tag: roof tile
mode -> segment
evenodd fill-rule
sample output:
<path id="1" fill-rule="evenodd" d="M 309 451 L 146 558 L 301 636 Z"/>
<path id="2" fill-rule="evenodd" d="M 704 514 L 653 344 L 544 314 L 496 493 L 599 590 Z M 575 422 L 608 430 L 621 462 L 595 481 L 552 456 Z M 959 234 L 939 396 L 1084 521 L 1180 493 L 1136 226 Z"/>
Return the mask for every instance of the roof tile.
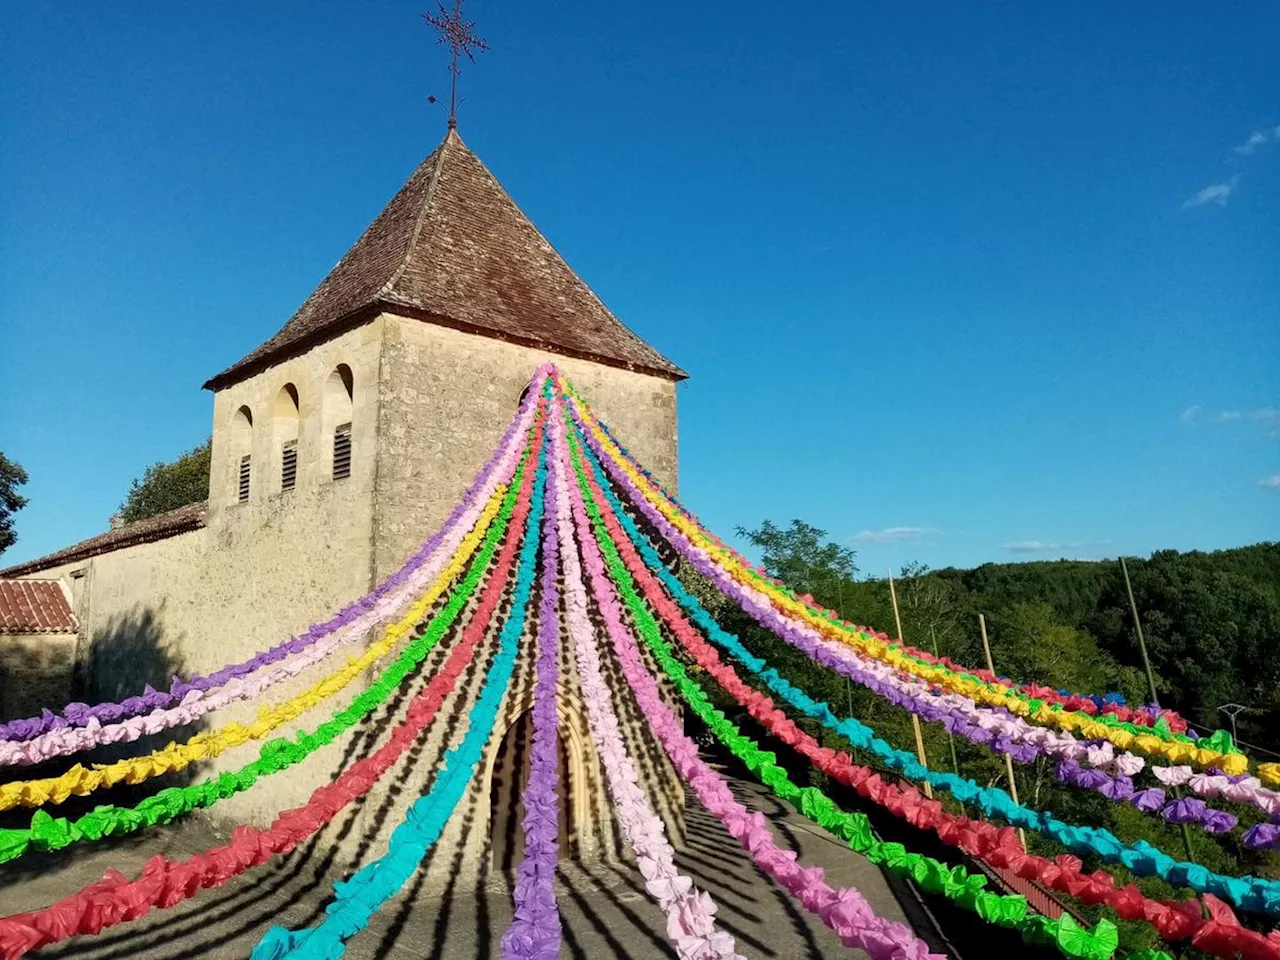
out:
<path id="1" fill-rule="evenodd" d="M 55 553 L 34 559 L 0 571 L 0 577 L 22 576 L 45 569 L 140 543 L 163 539 L 204 526 L 207 502 L 201 501 L 113 529 L 73 545 Z"/>
<path id="2" fill-rule="evenodd" d="M 20 580 L 0 579 L 0 633 L 58 633 L 75 632 L 77 625 L 61 583 L 55 580 Z"/>
<path id="3" fill-rule="evenodd" d="M 426 320 L 679 380 L 687 375 L 620 322 L 556 252 L 479 159 L 451 130 L 283 328 L 242 360 L 210 379 L 204 386 L 215 390 L 247 377 L 279 357 L 299 351 L 385 309 Z"/>

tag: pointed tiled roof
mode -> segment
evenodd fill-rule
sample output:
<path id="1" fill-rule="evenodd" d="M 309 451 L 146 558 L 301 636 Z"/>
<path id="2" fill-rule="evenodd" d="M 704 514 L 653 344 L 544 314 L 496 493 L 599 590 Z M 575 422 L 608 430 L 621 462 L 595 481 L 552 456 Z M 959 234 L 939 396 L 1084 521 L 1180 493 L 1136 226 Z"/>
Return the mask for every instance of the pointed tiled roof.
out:
<path id="1" fill-rule="evenodd" d="M 204 386 L 215 390 L 245 378 L 285 355 L 293 354 L 386 310 L 448 326 L 678 380 L 687 375 L 623 325 L 568 266 L 480 161 L 452 129 L 283 328 L 242 360 L 210 379 Z"/>

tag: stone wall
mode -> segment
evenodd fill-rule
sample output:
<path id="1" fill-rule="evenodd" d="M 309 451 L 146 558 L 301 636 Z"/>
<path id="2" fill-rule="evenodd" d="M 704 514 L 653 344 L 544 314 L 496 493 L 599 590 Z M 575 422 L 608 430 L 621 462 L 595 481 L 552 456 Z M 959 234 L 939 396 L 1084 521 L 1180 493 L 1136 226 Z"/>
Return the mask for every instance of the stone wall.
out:
<path id="1" fill-rule="evenodd" d="M 77 638 L 74 633 L 0 633 L 0 721 L 35 715 L 42 707 L 68 702 L 73 696 L 73 676 Z"/>
<path id="2" fill-rule="evenodd" d="M 533 371 L 543 361 L 554 360 L 632 450 L 673 486 L 677 480 L 675 386 L 666 380 L 563 357 L 387 314 L 218 392 L 214 399 L 210 501 L 205 528 L 38 572 L 39 577 L 74 577 L 74 607 L 82 629 L 80 651 L 88 701 L 119 700 L 149 683 L 167 686 L 170 676 L 203 673 L 245 659 L 327 617 L 392 572 L 443 522 L 507 427 Z M 408 805 L 432 785 L 443 755 L 465 732 L 465 715 L 484 675 L 477 665 L 462 678 L 430 733 L 366 799 L 334 822 L 319 845 L 326 863 L 342 866 L 380 854 Z M 338 770 L 386 742 L 405 705 L 448 654 L 444 642 L 393 700 L 365 723 L 290 770 L 261 780 L 251 790 L 217 804 L 214 819 L 264 825 L 281 810 L 300 805 Z M 518 782 L 491 792 L 490 777 L 504 733 L 529 708 L 531 693 L 530 641 L 477 778 L 433 858 L 449 862 L 450 870 L 434 870 L 422 890 L 443 882 L 486 882 L 493 801 L 510 807 L 518 802 Z M 561 690 L 577 846 L 584 855 L 621 856 L 599 767 L 582 712 L 573 665 L 567 658 Z M 676 778 L 633 711 L 623 718 L 638 766 L 679 842 L 682 801 Z M 155 782 L 158 787 L 241 767 L 257 756 L 257 742 Z M 325 704 L 280 727 L 272 737 L 314 727 L 351 700 L 368 682 L 363 676 Z M 353 425 L 351 477 L 333 480 L 333 429 L 348 420 Z M 332 660 L 272 689 L 268 702 L 278 705 L 335 668 Z M 296 438 L 299 464 L 295 489 L 281 490 L 281 443 Z M 203 728 L 253 720 L 258 704 L 236 705 L 206 717 Z M 244 454 L 251 457 L 250 497 L 240 503 L 237 467 Z M 333 379 L 340 364 L 349 368 L 352 388 L 347 408 L 341 379 Z M 493 652 L 493 636 L 477 656 L 481 665 Z M 114 753 L 153 749 L 153 740 Z"/>
<path id="3" fill-rule="evenodd" d="M 375 495 L 375 566 L 378 578 L 397 568 L 417 543 L 444 520 L 500 438 L 538 364 L 552 360 L 619 437 L 659 477 L 676 490 L 678 437 L 674 383 L 669 380 L 584 361 L 393 315 L 384 315 L 384 342 L 379 386 L 378 473 Z"/>

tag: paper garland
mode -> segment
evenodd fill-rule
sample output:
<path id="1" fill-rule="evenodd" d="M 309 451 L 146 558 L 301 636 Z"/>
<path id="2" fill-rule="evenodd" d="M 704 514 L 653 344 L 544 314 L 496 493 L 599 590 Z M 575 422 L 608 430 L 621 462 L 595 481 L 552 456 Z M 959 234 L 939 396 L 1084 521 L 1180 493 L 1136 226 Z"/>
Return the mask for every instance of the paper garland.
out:
<path id="1" fill-rule="evenodd" d="M 1105 829 L 1065 824 L 1046 812 L 1036 811 L 1014 802 L 1005 791 L 995 787 L 984 787 L 952 774 L 931 771 L 910 754 L 894 748 L 875 737 L 871 728 L 849 717 L 842 722 L 841 733 L 857 746 L 872 750 L 885 764 L 912 780 L 948 790 L 959 802 L 977 805 L 987 817 L 998 817 L 1014 825 L 1045 834 L 1075 852 L 1096 854 L 1106 861 L 1122 863 L 1138 875 L 1157 875 L 1177 886 L 1214 894 L 1228 903 L 1261 913 L 1280 914 L 1280 882 L 1251 876 L 1233 877 L 1215 873 L 1202 865 L 1178 861 L 1142 840 L 1126 845 Z M 816 646 L 801 626 L 787 619 L 774 606 L 758 604 L 737 580 L 726 578 L 724 568 L 706 566 L 695 551 L 683 549 L 680 541 L 669 540 L 699 571 L 715 579 L 718 587 L 732 597 L 760 623 L 805 652 Z M 642 500 L 627 477 L 621 483 L 638 507 Z"/>
<path id="2" fill-rule="evenodd" d="M 501 477 L 501 466 L 520 446 L 540 399 L 540 390 L 530 388 L 498 445 L 442 528 L 419 548 L 401 569 L 392 574 L 367 595 L 347 606 L 325 623 L 311 626 L 305 634 L 290 639 L 243 662 L 226 666 L 207 676 L 194 675 L 185 681 L 175 678 L 169 692 L 154 690 L 148 685 L 142 694 L 117 703 L 106 702 L 93 705 L 70 702 L 59 715 L 45 708 L 39 716 L 0 723 L 0 740 L 30 740 L 54 730 L 86 726 L 94 721 L 111 723 L 183 702 L 193 691 L 211 691 L 234 678 L 246 676 L 266 665 L 277 662 L 342 629 L 363 629 L 370 625 L 367 615 L 379 602 L 397 593 L 420 566 L 436 554 L 441 543 L 472 505 L 488 500 Z M 531 385 L 540 387 L 554 367 L 544 363 L 534 373 Z"/>
<path id="3" fill-rule="evenodd" d="M 559 541 L 557 535 L 560 504 L 557 485 L 551 484 L 546 496 L 542 532 L 541 592 L 536 632 L 535 690 L 532 711 L 533 738 L 528 779 L 522 792 L 524 851 L 513 892 L 514 918 L 500 941 L 503 960 L 555 960 L 561 945 L 561 921 L 556 901 L 555 878 L 558 855 L 559 804 L 556 790 L 558 770 L 558 720 L 556 702 L 559 667 L 560 628 L 558 583 L 560 572 Z M 553 417 L 550 424 L 552 471 L 555 467 L 555 433 L 564 429 L 560 417 Z"/>
<path id="4" fill-rule="evenodd" d="M 554 890 L 558 830 L 556 689 L 561 610 L 578 665 L 583 697 L 620 827 L 637 856 L 646 887 L 666 914 L 668 934 L 680 960 L 738 960 L 732 937 L 715 927 L 715 904 L 677 871 L 662 826 L 645 799 L 620 734 L 595 647 L 583 568 L 632 692 L 679 774 L 765 870 L 843 938 L 881 960 L 921 960 L 928 950 L 907 928 L 875 917 L 856 890 L 836 891 L 776 845 L 763 820 L 736 803 L 723 780 L 703 764 L 654 684 L 622 615 L 621 599 L 660 666 L 712 732 L 778 795 L 867 857 L 1040 943 L 1054 942 L 1066 956 L 1103 960 L 1115 950 L 1115 930 L 1105 921 L 1084 931 L 1070 918 L 1029 917 L 1025 900 L 987 892 L 982 878 L 875 839 L 864 816 L 844 812 L 818 790 L 795 786 L 774 760 L 715 710 L 679 661 L 641 594 L 688 653 L 768 730 L 829 774 L 895 814 L 988 863 L 1137 920 L 1217 956 L 1280 960 L 1280 932 L 1267 937 L 1242 928 L 1226 901 L 1261 912 L 1280 912 L 1280 882 L 1220 876 L 1139 843 L 1126 847 L 1105 831 L 1066 825 L 969 782 L 928 770 L 852 718 L 838 718 L 727 635 L 671 573 L 620 504 L 609 478 L 673 547 L 766 626 L 822 663 L 924 717 L 1017 759 L 1055 755 L 1058 779 L 1214 832 L 1232 829 L 1234 817 L 1204 803 L 1218 797 L 1273 813 L 1280 765 L 1258 764 L 1256 778 L 1225 733 L 1191 742 L 1177 715 L 1009 681 L 861 632 L 756 571 L 706 530 L 634 461 L 549 365 L 543 365 L 495 452 L 445 524 L 396 574 L 330 620 L 241 664 L 114 704 L 83 705 L 0 726 L 0 764 L 31 762 L 169 729 L 227 704 L 252 698 L 326 658 L 366 628 L 404 614 L 364 656 L 388 654 L 460 575 L 444 606 L 365 693 L 318 728 L 264 744 L 255 763 L 189 787 L 165 790 L 130 809 L 102 807 L 71 822 L 37 811 L 28 830 L 0 831 L 0 860 L 163 823 L 253 785 L 259 777 L 288 768 L 360 721 L 406 679 L 464 610 L 491 562 L 495 568 L 458 643 L 384 746 L 265 830 L 237 827 L 230 844 L 181 862 L 155 858 L 134 882 L 116 874 L 45 910 L 0 921 L 0 956 L 22 956 L 30 947 L 142 916 L 154 906 L 169 906 L 294 846 L 375 782 L 426 726 L 485 636 L 512 571 L 515 594 L 461 741 L 445 755 L 438 777 L 392 834 L 388 852 L 339 885 L 325 921 L 298 933 L 272 928 L 253 955 L 333 959 L 415 870 L 468 787 L 510 681 L 536 580 L 541 584 L 535 629 L 534 756 L 524 795 L 526 854 L 518 872 L 515 919 L 502 940 L 504 960 L 555 957 L 560 937 Z M 1010 829 L 956 815 L 822 746 L 720 659 L 699 628 L 794 709 L 821 722 L 912 779 L 936 783 L 991 816 L 1046 833 L 1065 845 L 1208 893 L 1200 904 L 1154 902 L 1069 855 L 1051 861 L 1025 854 Z M 263 735 L 347 684 L 361 657 L 247 727 L 235 724 L 142 758 L 88 771 L 76 765 L 61 777 L 0 785 L 0 809 L 62 800 L 114 782 L 137 782 Z M 1145 763 L 1128 749 L 1163 758 L 1151 771 L 1166 786 L 1186 786 L 1195 795 L 1168 800 L 1159 789 L 1137 790 L 1131 778 Z M 1254 825 L 1242 839 L 1250 847 L 1280 845 L 1280 823 Z M 518 453 L 527 443 L 536 453 L 532 470 Z M 1162 951 L 1146 951 L 1132 960 L 1170 960 Z"/>
<path id="5" fill-rule="evenodd" d="M 1162 718 L 1173 733 L 1185 733 L 1188 723 L 1174 711 L 1150 705 L 1134 708 L 1128 707 L 1122 694 L 1115 692 L 1098 695 L 1060 691 L 1037 684 L 1017 684 L 1008 678 L 997 676 L 986 670 L 964 667 L 949 659 L 904 644 L 900 649 L 922 662 L 943 666 L 955 673 L 970 676 L 990 684 L 997 684 L 1029 697 L 1060 704 L 1067 710 L 1079 710 L 1090 714 L 1111 713 L 1119 720 L 1143 726 L 1153 726 Z M 779 581 L 769 577 L 707 529 L 699 526 L 701 534 L 717 548 L 731 555 L 760 582 L 778 588 L 789 597 L 804 604 L 810 612 L 848 631 L 869 634 L 869 629 L 845 622 L 833 611 L 819 607 L 811 596 L 798 596 Z M 679 503 L 663 484 L 635 458 L 604 423 L 585 408 L 586 415 L 594 426 L 598 427 L 613 449 L 636 470 L 648 486 L 692 524 L 698 525 L 697 518 Z M 580 394 L 570 385 L 565 385 L 566 393 L 585 405 Z M 889 641 L 885 634 L 875 634 L 880 640 Z"/>
<path id="6" fill-rule="evenodd" d="M 783 637 L 819 664 L 841 674 L 927 720 L 943 723 L 950 733 L 962 735 L 974 743 L 1011 756 L 1018 763 L 1029 763 L 1046 754 L 1060 759 L 1056 772 L 1058 780 L 1098 792 L 1116 802 L 1127 802 L 1145 812 L 1158 811 L 1169 821 L 1193 823 L 1210 833 L 1227 833 L 1240 822 L 1234 814 L 1208 807 L 1201 801 L 1166 801 L 1160 789 L 1136 790 L 1129 776 L 1145 767 L 1144 759 L 1128 752 L 1116 755 L 1110 743 L 1095 745 L 1077 740 L 1073 735 L 1031 725 L 1018 717 L 979 706 L 956 694 L 938 694 L 917 680 L 901 677 L 884 664 L 863 658 L 853 650 L 810 631 L 798 642 L 791 633 Z M 729 592 L 739 589 L 757 602 L 747 609 L 767 615 L 770 606 L 763 597 L 728 579 L 703 549 L 691 544 L 664 516 L 641 498 L 633 502 L 666 540 L 687 553 L 692 549 L 701 562 L 700 571 L 712 578 L 720 589 Z M 1255 777 L 1250 784 L 1233 788 L 1232 797 L 1268 813 L 1280 809 L 1280 795 L 1261 787 Z M 1251 847 L 1270 844 L 1267 831 L 1251 830 L 1247 842 Z M 1112 771 L 1082 768 L 1081 762 L 1110 767 Z M 1217 782 L 1201 776 L 1203 786 Z M 793 623 L 794 630 L 805 631 L 805 626 Z M 592 450 L 593 463 L 599 456 Z"/>
<path id="7" fill-rule="evenodd" d="M 336 960 L 345 952 L 345 942 L 367 926 L 374 913 L 410 879 L 428 850 L 435 844 L 471 780 L 491 732 L 513 671 L 534 581 L 539 543 L 538 531 L 543 509 L 543 488 L 546 470 L 545 449 L 538 437 L 538 460 L 531 497 L 521 490 L 515 528 L 524 527 L 511 606 L 500 630 L 498 650 L 468 715 L 467 730 L 461 742 L 443 756 L 439 776 L 427 794 L 415 801 L 391 835 L 388 852 L 334 887 L 335 898 L 326 909 L 326 916 L 317 926 L 294 932 L 277 926 L 267 932 L 251 954 L 251 960 L 279 960 L 285 956 L 309 960 Z M 512 538 L 505 546 L 494 581 L 504 582 L 516 542 Z M 474 621 L 483 630 L 497 607 L 496 595 L 491 606 L 476 613 Z"/>
<path id="8" fill-rule="evenodd" d="M 757 867 L 774 878 L 807 909 L 838 934 L 845 945 L 861 947 L 875 960 L 945 960 L 930 953 L 906 926 L 876 916 L 863 896 L 854 888 L 834 889 L 826 883 L 822 868 L 804 868 L 797 863 L 795 851 L 784 851 L 776 845 L 761 814 L 751 814 L 733 795 L 724 779 L 701 760 L 696 744 L 683 734 L 680 723 L 665 703 L 640 659 L 639 652 L 621 620 L 621 612 L 605 572 L 605 564 L 586 517 L 581 493 L 571 485 L 571 500 L 584 564 L 617 656 L 638 703 L 675 768 L 703 804 L 748 851 Z"/>
<path id="9" fill-rule="evenodd" d="M 569 453 L 563 430 L 556 431 L 552 422 L 553 453 L 552 476 L 559 504 L 557 532 L 563 564 L 567 630 L 572 638 L 589 726 L 599 753 L 615 817 L 634 854 L 646 891 L 665 912 L 667 934 L 675 949 L 678 960 L 745 960 L 736 951 L 733 936 L 715 926 L 716 905 L 709 894 L 696 888 L 691 879 L 679 872 L 661 819 L 653 811 L 623 739 L 610 688 L 604 679 L 588 608 L 588 601 L 569 509 Z"/>
<path id="10" fill-rule="evenodd" d="M 258 760 L 234 772 L 229 771 L 196 784 L 165 789 L 130 808 L 101 806 L 71 822 L 37 810 L 28 829 L 0 829 L 0 864 L 17 858 L 30 849 L 57 850 L 76 842 L 126 834 L 157 824 L 168 823 L 196 808 L 204 808 L 253 786 L 258 779 L 295 765 L 363 719 L 382 703 L 438 642 L 466 604 L 489 563 L 507 527 L 526 466 L 522 460 L 511 487 L 507 489 L 492 525 L 485 519 L 485 540 L 466 578 L 451 595 L 447 604 L 431 621 L 423 635 L 408 645 L 398 660 L 348 706 L 310 734 L 301 731 L 291 740 L 280 738 L 262 745 Z M 460 567 L 460 558 L 456 556 L 434 587 L 417 602 L 395 628 L 408 631 L 426 614 Z M 465 544 L 459 556 L 472 552 Z"/>
<path id="11" fill-rule="evenodd" d="M 610 496 L 585 472 L 582 477 L 593 498 L 585 507 L 597 524 L 596 536 L 614 581 L 643 637 L 663 669 L 693 709 L 706 722 L 716 736 L 768 786 L 811 819 L 874 862 L 923 883 L 979 913 L 985 919 L 1018 930 L 1029 943 L 1057 942 L 1067 956 L 1106 960 L 1114 951 L 1118 939 L 1114 925 L 1102 920 L 1093 932 L 1080 930 L 1068 915 L 1065 923 L 1028 914 L 1027 902 L 1020 896 L 1003 896 L 982 890 L 987 878 L 969 875 L 963 867 L 952 868 L 932 858 L 906 852 L 900 844 L 884 844 L 873 838 L 870 823 L 864 815 L 846 812 L 815 788 L 798 788 L 769 753 L 763 751 L 708 702 L 702 687 L 690 678 L 661 635 L 656 620 L 642 604 L 636 584 L 657 616 L 691 649 L 702 654 L 697 661 L 749 709 L 750 714 L 814 761 L 834 756 L 834 751 L 824 750 L 762 695 L 748 689 L 697 635 L 646 570 L 617 525 L 616 511 L 605 512 L 602 502 Z"/>
<path id="12" fill-rule="evenodd" d="M 869 769 L 853 763 L 847 754 L 824 748 L 776 710 L 769 699 L 747 688 L 696 633 L 678 621 L 679 613 L 645 589 L 651 606 L 658 602 L 662 617 L 698 662 L 763 725 L 827 773 L 917 827 L 934 829 L 942 839 L 998 868 L 1011 868 L 1020 876 L 1037 881 L 1090 904 L 1101 903 L 1114 908 L 1125 919 L 1146 919 L 1167 940 L 1188 939 L 1197 947 L 1231 960 L 1243 951 L 1250 957 L 1280 960 L 1280 943 L 1244 928 L 1220 900 L 1212 920 L 1202 918 L 1197 901 L 1165 902 L 1149 900 L 1133 885 L 1118 889 L 1112 876 L 1100 870 L 1086 875 L 1078 858 L 1062 855 L 1055 862 L 1027 854 L 1012 828 L 998 829 L 991 824 L 947 814 L 940 803 L 885 781 Z M 640 559 L 627 557 L 627 540 L 637 548 L 646 566 L 717 644 L 723 646 L 793 707 L 837 731 L 840 723 L 827 704 L 817 702 L 779 676 L 766 662 L 747 651 L 736 637 L 720 629 L 703 607 L 663 565 L 659 556 L 637 530 L 608 487 L 593 485 L 591 490 L 604 496 L 596 502 L 612 535 L 615 520 L 627 538 L 613 537 L 627 569 L 641 581 L 651 575 L 633 566 Z M 940 872 L 921 869 L 914 878 L 932 892 L 944 892 Z M 961 882 L 965 872 L 959 867 L 954 881 Z"/>
<path id="13" fill-rule="evenodd" d="M 1080 732 L 1088 739 L 1108 740 L 1123 749 L 1133 748 L 1177 762 L 1189 761 L 1205 767 L 1217 766 L 1226 774 L 1241 774 L 1248 769 L 1249 759 L 1236 751 L 1229 734 L 1221 731 L 1197 744 L 1166 730 L 1134 728 L 1108 715 L 1094 719 L 1083 713 L 1050 708 L 1041 701 L 1023 699 L 971 676 L 956 676 L 946 669 L 915 661 L 896 646 L 886 646 L 881 639 L 847 632 L 824 617 L 813 614 L 799 602 L 777 591 L 769 598 L 772 605 L 827 636 L 908 673 L 993 706 L 999 706 L 1036 723 Z M 698 527 L 669 506 L 646 494 L 637 486 L 638 495 L 666 514 L 675 526 L 716 556 L 716 564 L 741 583 L 748 584 L 755 579 L 754 571 L 737 564 L 731 554 L 708 543 Z M 585 426 L 586 435 L 611 470 L 618 470 L 636 484 L 638 473 L 619 455 L 612 455 L 602 447 L 603 432 L 596 426 Z M 1258 764 L 1258 776 L 1266 782 L 1280 783 L 1280 764 Z M 580 402 L 572 403 L 575 413 L 585 417 Z"/>
<path id="14" fill-rule="evenodd" d="M 131 881 L 111 870 L 105 879 L 43 910 L 0 919 L 0 954 L 6 960 L 16 960 L 31 949 L 83 934 L 95 934 L 114 924 L 140 918 L 156 906 L 169 908 L 207 888 L 219 887 L 243 872 L 293 848 L 322 827 L 347 804 L 367 792 L 415 741 L 436 715 L 486 633 L 489 615 L 498 603 L 510 569 L 511 551 L 505 551 L 463 636 L 438 673 L 410 703 L 404 719 L 392 733 L 388 742 L 371 756 L 352 765 L 331 784 L 318 788 L 304 807 L 282 813 L 266 831 L 243 825 L 234 829 L 231 843 L 179 862 L 158 856 L 149 860 L 138 880 Z M 493 554 L 493 537 L 451 604 L 433 620 L 433 626 L 465 606 Z M 369 709 L 386 699 L 404 678 L 385 675 L 363 697 L 370 699 Z M 529 483 L 521 484 L 527 514 Z M 422 647 L 418 661 L 425 657 L 430 647 Z"/>

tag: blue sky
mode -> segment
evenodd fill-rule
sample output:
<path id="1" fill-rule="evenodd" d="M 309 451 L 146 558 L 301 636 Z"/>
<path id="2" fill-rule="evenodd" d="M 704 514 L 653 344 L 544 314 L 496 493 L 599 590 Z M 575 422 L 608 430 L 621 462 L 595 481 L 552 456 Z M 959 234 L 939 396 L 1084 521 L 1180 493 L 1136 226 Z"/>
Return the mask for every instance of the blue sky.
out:
<path id="1" fill-rule="evenodd" d="M 472 3 L 467 11 L 493 49 L 463 74 L 460 131 L 554 244 L 625 322 L 692 373 L 679 395 L 683 498 L 717 530 L 800 516 L 853 547 L 867 573 L 914 558 L 936 565 L 1232 546 L 1280 536 L 1280 106 L 1275 57 L 1280 11 L 1272 4 L 1162 2 L 1049 4 Z M 208 436 L 212 397 L 199 384 L 276 331 L 444 133 L 445 63 L 414 2 L 107 4 L 71 1 L 7 9 L 0 44 L 0 448 L 31 472 L 11 564 L 101 531 L 137 473 Z"/>

